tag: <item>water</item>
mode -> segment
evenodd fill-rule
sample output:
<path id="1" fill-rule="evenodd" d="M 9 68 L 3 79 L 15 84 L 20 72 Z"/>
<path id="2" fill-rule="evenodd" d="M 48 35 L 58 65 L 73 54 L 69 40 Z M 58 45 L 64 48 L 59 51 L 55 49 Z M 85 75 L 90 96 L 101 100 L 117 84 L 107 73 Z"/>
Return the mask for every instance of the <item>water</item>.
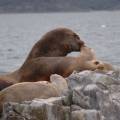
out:
<path id="1" fill-rule="evenodd" d="M 104 60 L 116 65 L 120 65 L 120 15 L 120 11 L 107 12 L 103 11 L 101 12 L 92 12 L 70 13 L 47 13 L 41 14 L 43 13 L 35 14 L 0 14 L 0 72 L 5 72 L 12 71 L 18 68 L 23 63 L 32 47 L 37 40 L 39 40 L 42 35 L 48 31 L 57 27 L 67 27 L 72 29 L 80 35 L 81 39 L 83 39 L 90 47 L 94 48 L 99 59 Z M 78 54 L 74 53 L 70 55 L 76 55 Z"/>

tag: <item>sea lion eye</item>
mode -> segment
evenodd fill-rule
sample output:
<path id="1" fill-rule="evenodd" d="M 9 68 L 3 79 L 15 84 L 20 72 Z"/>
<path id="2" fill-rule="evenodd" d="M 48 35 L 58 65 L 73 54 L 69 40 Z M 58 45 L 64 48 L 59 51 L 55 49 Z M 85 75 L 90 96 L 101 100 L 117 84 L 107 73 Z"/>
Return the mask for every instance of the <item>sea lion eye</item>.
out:
<path id="1" fill-rule="evenodd" d="M 94 64 L 98 65 L 99 63 L 99 61 L 95 61 Z"/>

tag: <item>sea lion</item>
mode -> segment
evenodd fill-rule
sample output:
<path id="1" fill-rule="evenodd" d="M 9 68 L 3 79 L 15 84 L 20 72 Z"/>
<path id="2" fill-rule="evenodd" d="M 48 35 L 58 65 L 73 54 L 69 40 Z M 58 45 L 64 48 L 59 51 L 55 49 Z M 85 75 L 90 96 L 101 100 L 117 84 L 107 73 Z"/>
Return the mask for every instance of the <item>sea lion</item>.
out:
<path id="1" fill-rule="evenodd" d="M 33 47 L 26 60 L 25 59 L 25 63 L 31 59 L 43 56 L 47 57 L 52 56 L 64 56 L 68 54 L 69 52 L 74 51 L 80 51 L 80 49 L 83 45 L 84 47 L 84 41 L 82 41 L 78 35 L 74 32 L 71 30 L 67 28 L 58 28 L 53 30 L 52 30 L 45 34 Z M 0 75 L 0 90 L 1 90 L 6 87 L 15 83 L 17 82 L 15 81 L 19 82 L 17 81 L 19 77 L 18 72 L 19 70 L 19 69 L 14 72 L 9 73 L 4 75 Z M 16 77 L 17 75 L 18 77 Z"/>
<path id="2" fill-rule="evenodd" d="M 9 81 L 14 84 L 16 83 L 23 82 L 31 82 L 42 81 L 42 80 L 46 81 L 50 81 L 50 75 L 53 74 L 58 74 L 64 77 L 68 77 L 74 70 L 79 71 L 88 70 L 92 70 L 101 69 L 100 65 L 101 66 L 104 67 L 103 70 L 112 70 L 112 68 L 108 66 L 110 65 L 105 65 L 103 61 L 97 60 L 97 59 L 93 50 L 92 49 L 85 46 L 81 47 L 81 52 L 80 56 L 76 57 L 41 57 L 35 58 L 26 62 L 21 68 L 13 73 L 4 76 L 0 76 L 0 80 L 9 82 Z M 4 87 L 0 85 L 0 88 L 2 88 Z"/>
<path id="3" fill-rule="evenodd" d="M 98 60 L 96 60 L 96 58 L 95 54 L 94 54 L 92 49 L 84 46 L 85 47 L 81 47 L 81 53 L 79 57 L 47 57 L 40 57 L 30 60 L 23 65 L 19 70 L 18 72 L 19 76 L 19 82 L 27 82 L 25 81 L 33 82 L 43 80 L 49 81 L 50 79 L 50 75 L 53 74 L 58 74 L 64 77 L 68 77 L 74 70 L 78 71 L 89 70 L 94 70 L 98 69 L 98 66 L 103 65 L 103 62 Z M 106 69 L 105 65 L 104 68 L 105 69 Z"/>
<path id="4" fill-rule="evenodd" d="M 50 57 L 65 56 L 69 53 L 73 51 L 80 51 L 80 48 L 85 44 L 84 41 L 82 41 L 78 35 L 70 29 L 66 28 L 59 28 L 52 30 L 46 33 L 33 47 L 26 60 L 27 61 L 34 58 L 41 57 Z"/>
<path id="5" fill-rule="evenodd" d="M 0 113 L 2 113 L 3 105 L 6 102 L 18 102 L 20 103 L 24 101 L 28 101 L 32 100 L 36 98 L 41 99 L 46 99 L 52 97 L 58 97 L 62 95 L 64 91 L 68 89 L 68 88 L 66 80 L 61 76 L 57 75 L 52 75 L 51 78 L 51 83 L 46 83 L 45 81 L 33 82 L 26 82 L 15 84 L 9 87 L 4 89 L 5 90 L 0 91 Z M 57 83 L 58 80 L 59 82 L 59 84 L 55 84 Z"/>

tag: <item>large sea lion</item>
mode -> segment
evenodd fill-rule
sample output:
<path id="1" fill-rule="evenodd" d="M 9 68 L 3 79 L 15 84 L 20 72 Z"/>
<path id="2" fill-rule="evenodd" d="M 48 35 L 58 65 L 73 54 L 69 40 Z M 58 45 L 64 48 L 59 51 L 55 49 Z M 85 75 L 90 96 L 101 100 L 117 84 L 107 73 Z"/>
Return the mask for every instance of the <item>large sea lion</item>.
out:
<path id="1" fill-rule="evenodd" d="M 16 84 L 4 89 L 5 90 L 0 91 L 0 113 L 2 113 L 3 105 L 6 102 L 19 102 L 19 103 L 24 101 L 28 101 L 32 100 L 36 98 L 46 99 L 52 97 L 58 97 L 62 95 L 64 95 L 65 91 L 67 92 L 68 88 L 66 80 L 62 77 L 58 75 L 52 75 L 51 78 L 51 83 L 47 83 L 43 81 L 37 82 L 25 82 Z M 58 83 L 60 84 L 57 84 Z"/>
<path id="2" fill-rule="evenodd" d="M 73 51 L 80 51 L 80 48 L 84 45 L 84 41 L 82 41 L 78 35 L 74 32 L 71 30 L 67 28 L 58 28 L 53 30 L 52 30 L 46 33 L 33 47 L 26 60 L 26 61 L 34 58 L 41 57 L 50 57 L 65 56 L 69 53 Z"/>
<path id="3" fill-rule="evenodd" d="M 90 48 L 83 46 L 85 47 L 81 47 L 81 52 L 80 56 L 76 57 L 41 57 L 35 58 L 26 62 L 21 68 L 13 73 L 4 76 L 0 76 L 0 79 L 3 83 L 3 81 L 12 82 L 13 84 L 21 82 L 34 82 L 43 80 L 48 81 L 50 80 L 50 75 L 53 74 L 58 74 L 64 77 L 68 77 L 74 70 L 78 71 L 89 70 L 103 69 L 104 70 L 113 70 L 112 65 L 111 67 L 108 63 L 107 66 L 104 62 L 97 60 L 97 59 L 93 50 Z M 0 88 L 2 88 L 4 87 L 0 85 Z M 100 67 L 101 66 L 103 67 Z"/>
<path id="4" fill-rule="evenodd" d="M 52 30 L 46 33 L 33 47 L 26 60 L 25 59 L 25 63 L 29 60 L 35 58 L 43 56 L 47 57 L 56 56 L 64 56 L 73 51 L 79 51 L 82 45 L 83 47 L 84 45 L 84 41 L 82 41 L 78 35 L 74 32 L 71 30 L 67 28 L 59 28 Z M 7 75 L 0 75 L 0 90 L 1 90 L 6 87 L 10 85 L 13 85 L 11 84 L 16 82 L 13 79 L 17 77 L 13 76 L 16 75 L 18 70 L 16 70 L 16 71 L 12 73 L 8 73 Z M 12 79 L 12 82 L 10 82 L 11 80 Z M 5 81 L 6 80 L 8 81 Z"/>
<path id="5" fill-rule="evenodd" d="M 76 51 L 80 51 L 80 49 L 83 45 L 84 47 L 84 41 L 82 41 L 78 35 L 74 32 L 71 30 L 67 28 L 59 28 L 52 30 L 46 33 L 33 47 L 26 60 L 25 59 L 25 63 L 29 60 L 35 58 L 43 56 L 47 57 L 56 56 L 64 56 L 68 54 L 69 52 Z M 6 87 L 13 84 L 14 83 L 16 83 L 16 79 L 17 77 L 15 76 L 20 76 L 15 74 L 17 74 L 19 70 L 14 71 L 16 72 L 9 73 L 4 75 L 0 75 L 0 90 L 1 90 Z"/>

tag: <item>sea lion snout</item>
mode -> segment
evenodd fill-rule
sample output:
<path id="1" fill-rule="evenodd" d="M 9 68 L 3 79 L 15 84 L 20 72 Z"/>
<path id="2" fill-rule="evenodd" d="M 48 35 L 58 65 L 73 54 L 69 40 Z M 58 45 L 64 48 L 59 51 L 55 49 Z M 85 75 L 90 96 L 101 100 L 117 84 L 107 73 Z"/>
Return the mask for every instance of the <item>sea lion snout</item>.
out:
<path id="1" fill-rule="evenodd" d="M 85 42 L 83 40 L 79 39 L 78 41 L 79 47 L 80 50 L 82 46 L 83 48 L 85 46 Z"/>

